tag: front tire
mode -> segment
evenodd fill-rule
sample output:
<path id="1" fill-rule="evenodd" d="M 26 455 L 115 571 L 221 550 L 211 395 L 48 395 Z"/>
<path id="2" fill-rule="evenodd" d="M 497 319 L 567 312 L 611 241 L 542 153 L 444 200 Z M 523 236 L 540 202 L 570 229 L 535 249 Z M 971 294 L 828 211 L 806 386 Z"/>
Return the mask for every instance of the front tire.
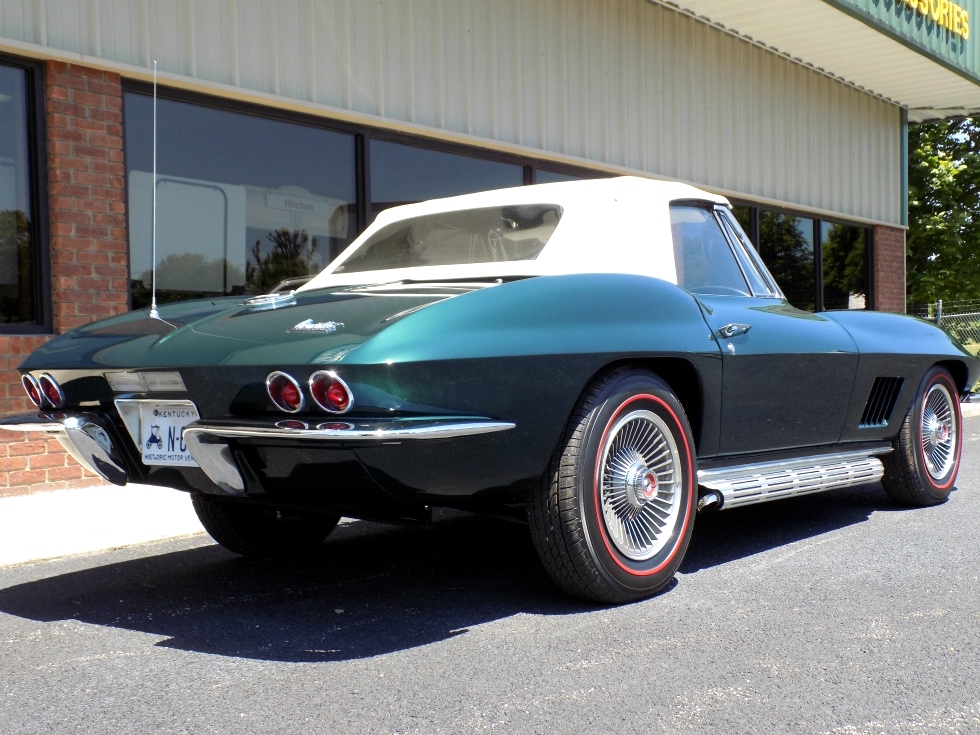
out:
<path id="1" fill-rule="evenodd" d="M 558 585 L 574 596 L 605 603 L 621 603 L 653 595 L 667 586 L 683 558 L 693 531 L 696 484 L 694 443 L 684 409 L 668 386 L 650 372 L 620 368 L 593 382 L 586 390 L 572 414 L 546 477 L 529 498 L 528 514 L 533 540 L 546 569 Z"/>
<path id="2" fill-rule="evenodd" d="M 885 473 L 881 484 L 894 502 L 909 506 L 929 506 L 944 502 L 951 492 L 958 472 L 962 446 L 962 421 L 956 385 L 948 371 L 940 367 L 934 367 L 923 377 L 916 399 L 905 418 L 893 452 L 883 458 Z"/>
<path id="3" fill-rule="evenodd" d="M 237 502 L 199 493 L 192 493 L 192 501 L 194 509 L 205 530 L 218 544 L 235 553 L 245 556 L 259 558 L 279 558 L 299 556 L 313 551 L 320 545 L 336 526 L 339 521 L 338 515 L 294 512 Z"/>

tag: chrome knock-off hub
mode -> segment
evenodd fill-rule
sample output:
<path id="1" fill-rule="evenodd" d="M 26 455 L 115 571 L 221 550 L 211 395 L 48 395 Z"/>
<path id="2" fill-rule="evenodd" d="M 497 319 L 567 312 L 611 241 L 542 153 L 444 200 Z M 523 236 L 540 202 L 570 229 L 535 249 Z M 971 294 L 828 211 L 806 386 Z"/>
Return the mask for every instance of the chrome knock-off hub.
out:
<path id="1" fill-rule="evenodd" d="M 656 474 L 648 469 L 644 463 L 636 462 L 626 471 L 625 484 L 627 498 L 631 505 L 637 508 L 641 507 L 655 496 L 657 491 L 657 481 Z"/>
<path id="2" fill-rule="evenodd" d="M 950 439 L 950 430 L 948 424 L 944 423 L 945 422 L 934 421 L 929 430 L 933 444 L 948 444 Z"/>

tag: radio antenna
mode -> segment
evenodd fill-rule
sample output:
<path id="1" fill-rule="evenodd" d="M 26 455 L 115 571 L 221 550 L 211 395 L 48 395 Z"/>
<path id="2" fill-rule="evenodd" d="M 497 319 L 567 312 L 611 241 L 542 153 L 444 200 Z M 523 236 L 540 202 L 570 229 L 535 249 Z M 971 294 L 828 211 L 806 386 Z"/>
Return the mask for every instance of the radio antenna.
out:
<path id="1" fill-rule="evenodd" d="M 156 301 L 156 275 L 155 271 L 157 239 L 157 104 L 157 61 L 153 60 L 154 73 L 153 80 L 152 137 L 152 215 L 151 266 L 151 302 L 149 314 L 150 319 L 159 319 Z"/>

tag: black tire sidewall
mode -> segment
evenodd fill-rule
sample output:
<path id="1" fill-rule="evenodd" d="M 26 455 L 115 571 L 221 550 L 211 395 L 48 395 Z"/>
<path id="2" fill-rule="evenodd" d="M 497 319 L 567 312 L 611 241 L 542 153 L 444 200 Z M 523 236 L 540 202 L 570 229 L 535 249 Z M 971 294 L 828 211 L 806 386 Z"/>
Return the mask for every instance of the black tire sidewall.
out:
<path id="1" fill-rule="evenodd" d="M 922 380 L 910 418 L 911 446 L 906 450 L 913 453 L 914 466 L 922 488 L 939 501 L 948 497 L 954 485 L 960 464 L 963 438 L 962 419 L 958 398 L 958 388 L 946 369 L 936 367 L 929 371 Z M 955 459 L 949 471 L 939 481 L 932 477 L 927 468 L 922 448 L 922 421 L 926 398 L 930 390 L 937 384 L 941 385 L 949 392 L 955 425 L 956 445 L 954 449 Z"/>
<path id="2" fill-rule="evenodd" d="M 627 594 L 648 594 L 659 589 L 669 582 L 684 556 L 693 529 L 696 492 L 694 443 L 683 408 L 667 387 L 652 376 L 636 373 L 625 375 L 609 384 L 599 396 L 588 420 L 577 473 L 577 502 L 580 509 L 587 545 L 599 571 L 609 584 Z M 681 506 L 677 522 L 664 548 L 650 559 L 640 562 L 629 559 L 617 550 L 608 535 L 600 508 L 597 468 L 605 434 L 619 416 L 628 410 L 646 409 L 658 415 L 670 429 L 680 457 L 682 478 L 681 487 Z"/>

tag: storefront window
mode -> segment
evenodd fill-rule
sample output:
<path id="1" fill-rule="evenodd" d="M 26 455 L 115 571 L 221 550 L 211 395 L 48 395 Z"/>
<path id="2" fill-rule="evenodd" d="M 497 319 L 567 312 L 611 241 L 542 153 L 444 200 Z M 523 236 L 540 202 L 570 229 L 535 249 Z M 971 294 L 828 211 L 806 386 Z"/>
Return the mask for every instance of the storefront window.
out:
<path id="1" fill-rule="evenodd" d="M 370 153 L 372 218 L 379 212 L 396 205 L 493 189 L 519 186 L 523 185 L 523 166 L 471 156 L 381 140 L 372 140 Z"/>
<path id="2" fill-rule="evenodd" d="M 34 228 L 34 207 L 32 203 L 32 172 L 30 146 L 30 113 L 28 101 L 28 73 L 26 69 L 0 64 L 0 332 L 7 325 L 25 325 L 38 324 L 41 320 L 38 268 Z"/>
<path id="3" fill-rule="evenodd" d="M 871 230 L 867 228 L 798 217 L 788 214 L 741 205 L 733 207 L 733 212 L 745 231 L 755 235 L 761 257 L 791 304 L 803 310 L 835 310 L 872 308 L 868 294 Z M 815 224 L 819 238 L 814 242 Z M 818 289 L 817 273 L 822 287 Z"/>
<path id="4" fill-rule="evenodd" d="M 816 290 L 813 233 L 813 220 L 770 211 L 762 210 L 759 214 L 758 248 L 761 257 L 789 302 L 800 309 L 813 311 L 815 307 Z"/>
<path id="5" fill-rule="evenodd" d="M 821 240 L 823 279 L 823 308 L 827 310 L 850 309 L 864 309 L 867 305 L 866 301 L 868 270 L 868 229 L 859 227 L 821 221 Z"/>
<path id="6" fill-rule="evenodd" d="M 156 284 L 158 302 L 215 295 L 264 293 L 284 279 L 316 273 L 356 236 L 355 206 L 355 135 L 168 99 L 157 99 L 157 148 L 156 215 L 157 229 Z M 125 98 L 132 307 L 142 308 L 150 303 L 153 206 L 152 140 L 152 97 L 130 91 Z"/>

